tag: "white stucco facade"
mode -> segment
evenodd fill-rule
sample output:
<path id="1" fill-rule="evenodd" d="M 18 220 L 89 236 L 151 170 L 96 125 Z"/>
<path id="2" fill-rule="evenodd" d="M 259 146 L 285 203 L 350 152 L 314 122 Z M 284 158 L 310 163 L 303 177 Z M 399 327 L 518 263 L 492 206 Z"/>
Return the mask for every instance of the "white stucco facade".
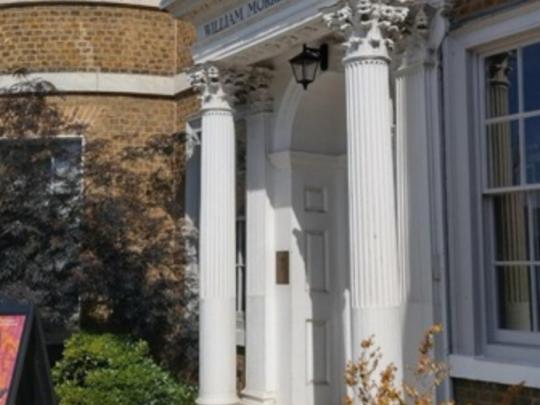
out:
<path id="1" fill-rule="evenodd" d="M 435 323 L 442 323 L 446 329 L 437 346 L 438 357 L 452 364 L 454 376 L 505 383 L 520 382 L 518 374 L 527 370 L 527 386 L 540 387 L 537 367 L 489 359 L 463 343 L 473 331 L 460 329 L 472 319 L 453 319 L 450 306 L 462 296 L 451 289 L 452 237 L 456 238 L 449 214 L 466 201 L 449 200 L 448 190 L 460 183 L 460 176 L 449 178 L 448 172 L 464 169 L 447 163 L 447 159 L 466 159 L 465 146 L 447 139 L 461 122 L 454 111 L 468 106 L 460 87 L 449 85 L 462 77 L 468 63 L 458 59 L 471 47 L 491 40 L 481 38 L 483 26 L 452 31 L 446 16 L 448 4 L 442 0 L 420 2 L 308 0 L 237 0 L 207 1 L 171 0 L 162 4 L 170 12 L 195 24 L 199 36 L 193 50 L 195 66 L 191 74 L 192 84 L 202 93 L 201 125 L 201 203 L 191 211 L 200 225 L 199 270 L 201 282 L 200 355 L 200 404 L 338 405 L 347 391 L 343 379 L 346 362 L 359 356 L 360 341 L 374 334 L 385 355 L 384 362 L 398 365 L 400 379 L 408 366 L 415 364 L 418 343 L 425 329 Z M 246 144 L 245 171 L 245 284 L 235 287 L 235 233 L 234 170 L 234 135 L 243 132 Z M 305 90 L 294 80 L 288 60 L 301 51 L 303 43 L 313 47 L 329 44 L 329 67 Z M 246 348 L 246 388 L 236 397 L 235 345 Z M 243 294 L 242 333 L 238 333 L 238 310 L 234 295 Z M 512 18 L 539 13 L 540 7 L 532 5 L 529 9 L 514 13 Z M 476 308 L 465 310 L 469 293 L 465 290 L 460 306 L 472 317 Z M 481 366 L 483 361 L 499 364 L 501 372 Z M 448 384 L 439 391 L 443 398 L 452 395 Z M 507 24 L 519 34 L 519 23 Z M 466 376 L 473 368 L 477 374 Z"/>

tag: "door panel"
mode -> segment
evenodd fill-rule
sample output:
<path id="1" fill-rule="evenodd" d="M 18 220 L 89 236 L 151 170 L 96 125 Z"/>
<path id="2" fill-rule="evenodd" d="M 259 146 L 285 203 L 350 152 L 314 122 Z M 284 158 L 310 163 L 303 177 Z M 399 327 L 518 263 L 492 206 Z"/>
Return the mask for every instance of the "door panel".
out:
<path id="1" fill-rule="evenodd" d="M 293 363 L 297 362 L 293 373 L 298 377 L 294 382 L 296 394 L 295 402 L 308 405 L 337 405 L 341 403 L 343 379 L 343 361 L 335 347 L 343 344 L 343 329 L 340 302 L 343 268 L 338 258 L 340 246 L 347 233 L 339 230 L 337 216 L 343 214 L 343 210 L 338 209 L 345 174 L 344 170 L 330 170 L 324 165 L 311 164 L 295 168 L 293 178 L 293 207 L 297 228 L 292 230 L 296 238 L 298 260 L 293 261 L 291 290 L 294 305 L 292 319 L 293 333 L 302 334 L 293 339 L 292 353 L 294 353 Z"/>
<path id="2" fill-rule="evenodd" d="M 328 275 L 328 251 L 327 253 L 328 243 L 327 231 L 309 231 L 304 233 L 306 258 L 307 286 L 310 292 L 323 294 L 329 292 Z"/>

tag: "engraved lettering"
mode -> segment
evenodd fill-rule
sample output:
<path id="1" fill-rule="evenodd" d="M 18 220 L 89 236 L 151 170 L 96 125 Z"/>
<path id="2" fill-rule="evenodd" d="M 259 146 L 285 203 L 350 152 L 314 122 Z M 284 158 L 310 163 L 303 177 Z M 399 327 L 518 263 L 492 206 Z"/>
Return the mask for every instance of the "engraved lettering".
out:
<path id="1" fill-rule="evenodd" d="M 242 6 L 229 11 L 213 20 L 203 24 L 200 28 L 201 33 L 206 37 L 213 36 L 250 18 L 255 16 L 280 3 L 283 0 L 250 0 Z"/>

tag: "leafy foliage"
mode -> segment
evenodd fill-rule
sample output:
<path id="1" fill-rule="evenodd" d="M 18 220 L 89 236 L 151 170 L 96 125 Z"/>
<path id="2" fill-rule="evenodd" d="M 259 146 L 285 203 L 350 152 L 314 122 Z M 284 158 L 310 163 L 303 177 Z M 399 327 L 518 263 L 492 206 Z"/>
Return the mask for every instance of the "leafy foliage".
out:
<path id="1" fill-rule="evenodd" d="M 60 179 L 52 174 L 51 162 L 60 155 L 68 153 L 63 146 L 51 139 L 35 142 L 3 141 L 0 145 L 0 226 L 0 283 L 3 293 L 15 298 L 39 303 L 49 331 L 61 329 L 74 318 L 78 304 L 77 276 L 80 272 L 79 252 L 80 236 L 79 222 L 80 216 L 80 192 L 78 174 Z M 79 156 L 70 157 L 77 160 Z"/>
<path id="2" fill-rule="evenodd" d="M 0 89 L 0 138 L 17 138 L 21 139 L 36 138 L 48 138 L 62 133 L 79 134 L 84 130 L 84 126 L 66 120 L 57 105 L 48 101 L 47 96 L 56 93 L 56 89 L 52 83 L 38 78 L 31 79 L 27 77 L 24 71 L 18 71 L 14 76 L 17 80 L 15 84 L 5 88 Z"/>
<path id="3" fill-rule="evenodd" d="M 156 133 L 108 135 L 94 129 L 101 124 L 93 115 L 83 123 L 65 113 L 62 99 L 50 83 L 37 79 L 30 80 L 23 75 L 15 85 L 0 91 L 0 266 L 0 294 L 38 304 L 47 335 L 60 331 L 63 337 L 80 327 L 90 330 L 132 334 L 149 342 L 153 354 L 173 371 L 194 380 L 197 371 L 196 318 L 194 283 L 184 272 L 184 253 L 182 196 L 183 140 L 179 134 Z M 80 166 L 82 156 L 65 149 L 57 136 L 66 134 L 79 135 L 84 138 L 84 172 L 62 178 L 61 192 L 50 192 L 56 180 L 50 163 L 61 154 L 74 160 L 72 167 Z"/>
<path id="4" fill-rule="evenodd" d="M 195 281 L 184 272 L 181 260 L 184 256 L 182 228 L 183 223 L 177 174 L 182 172 L 179 161 L 179 146 L 182 140 L 176 135 L 162 135 L 156 134 L 139 145 L 125 146 L 118 160 L 111 160 L 107 153 L 113 140 L 94 140 L 87 145 L 85 156 L 88 163 L 85 170 L 88 181 L 88 188 L 85 193 L 82 249 L 83 253 L 81 257 L 84 273 L 81 285 L 81 293 L 85 303 L 95 303 L 86 307 L 94 313 L 86 313 L 92 318 L 85 321 L 101 329 L 133 334 L 151 342 L 155 353 L 172 367 L 182 364 L 196 364 L 196 352 L 194 333 L 197 321 L 195 310 L 188 311 L 188 307 L 196 298 L 194 286 Z M 182 371 L 185 377 L 195 378 L 196 368 L 188 370 L 184 367 Z M 157 162 L 151 169 L 144 172 L 140 170 L 149 161 Z"/>
<path id="5" fill-rule="evenodd" d="M 407 404 L 422 405 L 432 405 L 436 403 L 436 390 L 449 377 L 449 369 L 446 363 L 437 361 L 434 356 L 434 352 L 436 336 L 442 332 L 442 325 L 434 325 L 425 331 L 418 349 L 418 356 L 416 365 L 412 371 L 414 381 L 400 383 L 396 378 L 397 367 L 393 364 L 381 367 L 383 355 L 381 348 L 376 346 L 373 336 L 361 342 L 362 352 L 359 359 L 355 362 L 350 362 L 347 366 L 345 374 L 346 385 L 351 389 L 353 395 L 344 397 L 344 405 L 350 405 L 360 403 L 367 405 L 403 405 Z M 523 388 L 523 384 L 509 387 L 501 401 L 501 405 L 512 405 Z M 441 402 L 441 405 L 450 405 L 455 403 L 451 402 Z"/>
<path id="6" fill-rule="evenodd" d="M 196 391 L 194 387 L 177 383 L 168 373 L 163 370 L 150 358 L 148 345 L 143 341 L 135 341 L 109 334 L 99 335 L 80 333 L 72 336 L 67 342 L 63 359 L 53 370 L 53 377 L 61 405 L 190 405 L 194 403 Z"/>

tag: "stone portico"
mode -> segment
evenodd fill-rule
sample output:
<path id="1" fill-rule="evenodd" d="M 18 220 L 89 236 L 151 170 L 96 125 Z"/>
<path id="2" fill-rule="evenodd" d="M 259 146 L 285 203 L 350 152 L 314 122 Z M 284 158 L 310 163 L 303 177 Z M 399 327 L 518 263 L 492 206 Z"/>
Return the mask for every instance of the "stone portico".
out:
<path id="1" fill-rule="evenodd" d="M 439 130 L 433 119 L 439 111 L 432 101 L 439 97 L 436 53 L 446 28 L 442 1 L 423 2 L 358 0 L 328 1 L 176 1 L 164 4 L 172 13 L 195 23 L 199 37 L 193 49 L 195 65 L 190 74 L 192 86 L 199 92 L 203 104 L 197 120 L 201 136 L 200 203 L 195 213 L 199 225 L 200 329 L 200 405 L 267 404 L 339 404 L 346 391 L 342 377 L 347 361 L 360 356 L 360 341 L 374 334 L 388 363 L 393 362 L 402 373 L 405 364 L 413 364 L 416 346 L 422 331 L 441 317 L 434 303 L 440 297 L 432 276 L 442 231 L 429 223 L 440 208 L 440 194 L 427 150 L 440 147 L 427 136 Z M 295 81 L 288 62 L 305 44 L 316 47 L 326 43 L 330 49 L 329 66 L 305 92 Z M 246 135 L 245 170 L 245 282 L 238 283 L 238 206 L 236 188 L 236 141 L 240 126 Z M 238 398 L 236 387 L 236 358 L 239 293 L 245 298 L 243 342 L 246 354 L 246 386 Z"/>

